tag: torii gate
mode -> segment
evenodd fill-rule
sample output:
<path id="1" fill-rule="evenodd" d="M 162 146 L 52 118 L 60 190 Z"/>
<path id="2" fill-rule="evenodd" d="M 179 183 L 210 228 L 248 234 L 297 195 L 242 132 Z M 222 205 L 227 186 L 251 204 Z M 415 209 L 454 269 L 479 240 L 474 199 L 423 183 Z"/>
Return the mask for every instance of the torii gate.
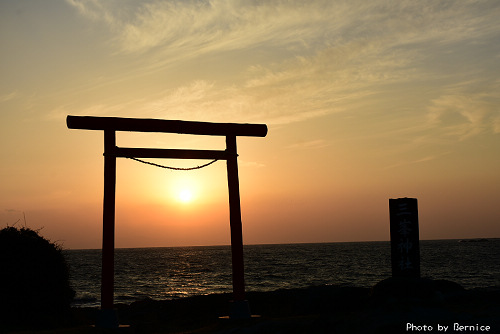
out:
<path id="1" fill-rule="evenodd" d="M 162 158 L 185 159 L 215 159 L 227 161 L 228 190 L 229 196 L 232 266 L 233 301 L 230 318 L 247 318 L 251 316 L 245 296 L 242 231 L 238 174 L 236 136 L 266 137 L 268 127 L 264 124 L 213 123 L 173 120 L 121 118 L 114 117 L 73 116 L 67 115 L 67 126 L 71 129 L 104 130 L 104 184 L 103 217 L 102 270 L 101 293 L 101 327 L 118 327 L 118 321 L 113 307 L 114 283 L 114 246 L 115 212 L 116 157 L 133 158 Z M 226 151 L 208 150 L 164 149 L 142 148 L 121 148 L 116 146 L 116 131 L 153 132 L 222 136 L 226 136 Z"/>

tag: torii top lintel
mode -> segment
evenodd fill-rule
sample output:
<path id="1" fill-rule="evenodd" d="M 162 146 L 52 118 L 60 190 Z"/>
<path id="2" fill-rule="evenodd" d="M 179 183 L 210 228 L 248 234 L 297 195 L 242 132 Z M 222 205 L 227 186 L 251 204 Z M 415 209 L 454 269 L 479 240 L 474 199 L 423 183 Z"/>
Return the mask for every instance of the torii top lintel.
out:
<path id="1" fill-rule="evenodd" d="M 192 121 L 171 120 L 157 119 L 141 119 L 131 118 L 109 117 L 79 116 L 75 116 L 67 115 L 67 126 L 71 129 L 102 130 L 144 132 L 156 132 L 186 134 L 199 135 L 226 136 L 242 136 L 265 137 L 267 134 L 267 126 L 263 124 L 220 123 L 216 123 Z"/>

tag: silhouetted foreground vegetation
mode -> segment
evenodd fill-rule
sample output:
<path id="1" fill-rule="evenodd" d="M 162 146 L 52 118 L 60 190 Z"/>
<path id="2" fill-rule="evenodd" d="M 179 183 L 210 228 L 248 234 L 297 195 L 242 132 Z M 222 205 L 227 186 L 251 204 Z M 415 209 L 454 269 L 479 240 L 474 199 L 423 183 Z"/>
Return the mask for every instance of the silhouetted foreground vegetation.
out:
<path id="1" fill-rule="evenodd" d="M 69 271 L 60 247 L 40 236 L 37 231 L 27 228 L 6 227 L 0 230 L 0 323 L 2 329 L 21 326 L 26 327 L 36 326 L 37 328 L 52 327 L 63 323 L 70 311 L 70 305 L 75 293 L 71 288 L 69 282 Z"/>

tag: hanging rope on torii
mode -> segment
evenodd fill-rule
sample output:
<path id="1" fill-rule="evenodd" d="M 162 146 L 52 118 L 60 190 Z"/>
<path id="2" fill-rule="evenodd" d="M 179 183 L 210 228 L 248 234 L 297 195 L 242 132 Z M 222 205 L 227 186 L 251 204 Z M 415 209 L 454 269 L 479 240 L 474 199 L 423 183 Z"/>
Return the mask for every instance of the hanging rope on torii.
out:
<path id="1" fill-rule="evenodd" d="M 245 296 L 242 230 L 238 174 L 236 136 L 266 137 L 268 127 L 264 124 L 213 123 L 175 120 L 122 118 L 114 117 L 68 116 L 67 118 L 67 126 L 71 129 L 100 130 L 104 131 L 104 184 L 103 217 L 102 270 L 101 295 L 101 319 L 99 325 L 103 327 L 118 327 L 118 321 L 113 308 L 114 280 L 114 246 L 115 212 L 116 158 L 128 158 L 156 166 L 167 167 L 141 160 L 143 158 L 196 159 L 207 159 L 212 161 L 202 166 L 198 166 L 190 169 L 198 169 L 211 164 L 218 160 L 226 160 L 227 166 L 230 218 L 233 292 L 233 301 L 230 313 L 230 318 L 250 318 L 250 312 Z M 116 146 L 116 131 L 149 132 L 176 133 L 180 134 L 226 136 L 226 150 L 159 149 L 153 148 L 125 148 Z"/>
<path id="2" fill-rule="evenodd" d="M 132 157 L 128 157 L 129 159 L 146 164 L 161 168 L 173 170 L 178 171 L 188 171 L 200 169 L 208 166 L 218 161 L 218 159 L 215 159 L 208 163 L 198 166 L 185 168 L 179 167 L 174 167 L 163 165 L 158 164 L 146 161 Z"/>

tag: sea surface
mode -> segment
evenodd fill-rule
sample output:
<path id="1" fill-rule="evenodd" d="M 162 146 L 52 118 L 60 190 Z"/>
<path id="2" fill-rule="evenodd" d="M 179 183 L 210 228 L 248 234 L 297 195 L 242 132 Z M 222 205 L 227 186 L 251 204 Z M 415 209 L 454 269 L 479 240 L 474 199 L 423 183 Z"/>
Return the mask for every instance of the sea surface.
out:
<path id="1" fill-rule="evenodd" d="M 286 288 L 298 288 L 320 285 L 371 287 L 381 280 L 391 276 L 390 251 L 390 242 L 354 242 L 346 243 L 291 244 L 275 245 L 244 245 L 246 291 L 268 291 Z M 128 303 L 149 298 L 160 300 L 207 294 L 232 292 L 230 246 L 205 246 L 201 247 L 137 248 L 115 250 L 115 303 Z M 461 242 L 457 240 L 442 240 L 420 241 L 421 265 L 421 276 L 436 279 L 444 279 L 456 282 L 467 288 L 500 286 L 500 238 L 483 241 Z M 70 267 L 71 283 L 77 294 L 73 305 L 79 307 L 100 306 L 101 250 L 66 250 L 65 254 Z"/>

